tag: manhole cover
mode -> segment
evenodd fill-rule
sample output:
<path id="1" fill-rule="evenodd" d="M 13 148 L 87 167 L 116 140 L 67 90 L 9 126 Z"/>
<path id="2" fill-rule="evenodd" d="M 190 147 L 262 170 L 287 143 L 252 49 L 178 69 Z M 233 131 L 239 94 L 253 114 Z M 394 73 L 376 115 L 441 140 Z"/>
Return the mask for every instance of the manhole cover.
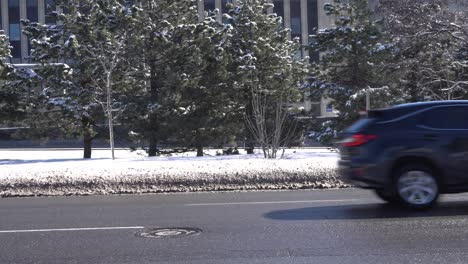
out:
<path id="1" fill-rule="evenodd" d="M 200 234 L 202 230 L 197 228 L 153 228 L 155 229 L 150 229 L 137 233 L 136 235 L 140 237 L 151 238 L 168 238 L 175 237 L 192 236 Z"/>

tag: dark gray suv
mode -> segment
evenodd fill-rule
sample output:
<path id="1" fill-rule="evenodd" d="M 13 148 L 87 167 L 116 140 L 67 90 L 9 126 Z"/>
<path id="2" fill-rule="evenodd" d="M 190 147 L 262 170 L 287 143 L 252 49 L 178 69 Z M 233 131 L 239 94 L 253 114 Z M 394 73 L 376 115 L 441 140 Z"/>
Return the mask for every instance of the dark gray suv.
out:
<path id="1" fill-rule="evenodd" d="M 435 204 L 440 193 L 468 192 L 468 101 L 436 101 L 404 104 L 385 109 L 369 111 L 366 117 L 359 120 L 340 135 L 339 143 L 340 153 L 339 167 L 340 173 L 345 181 L 363 188 L 373 189 L 378 196 L 387 202 L 403 204 L 408 207 L 419 209 L 428 208 Z"/>

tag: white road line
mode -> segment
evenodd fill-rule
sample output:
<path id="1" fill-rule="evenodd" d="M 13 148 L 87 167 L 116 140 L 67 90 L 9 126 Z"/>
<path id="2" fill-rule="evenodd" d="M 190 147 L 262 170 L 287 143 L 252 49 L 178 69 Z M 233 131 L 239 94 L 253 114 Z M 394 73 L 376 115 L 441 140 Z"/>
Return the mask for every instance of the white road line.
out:
<path id="1" fill-rule="evenodd" d="M 106 230 L 112 230 L 133 229 L 142 229 L 146 227 L 140 226 L 130 226 L 128 227 L 100 227 L 80 228 L 70 228 L 50 229 L 40 229 L 20 230 L 0 230 L 0 233 L 20 233 L 39 232 L 47 232 L 68 231 L 85 231 Z"/>
<path id="2" fill-rule="evenodd" d="M 185 206 L 203 206 L 222 205 L 245 205 L 266 204 L 279 204 L 300 203 L 317 203 L 338 202 L 347 202 L 358 201 L 358 199 L 337 199 L 335 200 L 309 200 L 289 201 L 275 201 L 255 202 L 242 202 L 222 203 L 201 203 L 185 204 Z"/>

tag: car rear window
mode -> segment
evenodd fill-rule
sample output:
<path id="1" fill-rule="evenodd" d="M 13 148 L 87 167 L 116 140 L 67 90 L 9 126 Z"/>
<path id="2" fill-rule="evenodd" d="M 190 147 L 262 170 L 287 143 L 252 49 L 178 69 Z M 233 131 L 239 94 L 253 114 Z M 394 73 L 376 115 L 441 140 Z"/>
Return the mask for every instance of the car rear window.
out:
<path id="1" fill-rule="evenodd" d="M 468 107 L 456 106 L 446 106 L 432 109 L 424 112 L 420 115 L 422 124 L 426 126 L 438 129 L 459 129 L 468 130 Z"/>
<path id="2" fill-rule="evenodd" d="M 375 121 L 375 118 L 361 118 L 345 130 L 347 132 L 357 132 L 364 129 L 370 125 Z"/>

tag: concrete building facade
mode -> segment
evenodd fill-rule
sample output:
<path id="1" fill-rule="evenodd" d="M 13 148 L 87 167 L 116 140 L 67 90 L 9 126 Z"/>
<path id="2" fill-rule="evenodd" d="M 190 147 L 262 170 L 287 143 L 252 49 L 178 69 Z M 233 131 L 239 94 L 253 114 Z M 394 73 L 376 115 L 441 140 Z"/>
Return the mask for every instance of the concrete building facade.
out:
<path id="1" fill-rule="evenodd" d="M 27 19 L 32 22 L 38 22 L 44 24 L 54 24 L 56 21 L 51 17 L 47 15 L 54 11 L 60 11 L 56 6 L 53 0 L 0 0 L 0 15 L 1 27 L 5 33 L 10 39 L 10 43 L 12 47 L 12 63 L 26 63 L 30 62 L 29 55 L 30 46 L 27 37 L 21 33 L 21 19 Z"/>

